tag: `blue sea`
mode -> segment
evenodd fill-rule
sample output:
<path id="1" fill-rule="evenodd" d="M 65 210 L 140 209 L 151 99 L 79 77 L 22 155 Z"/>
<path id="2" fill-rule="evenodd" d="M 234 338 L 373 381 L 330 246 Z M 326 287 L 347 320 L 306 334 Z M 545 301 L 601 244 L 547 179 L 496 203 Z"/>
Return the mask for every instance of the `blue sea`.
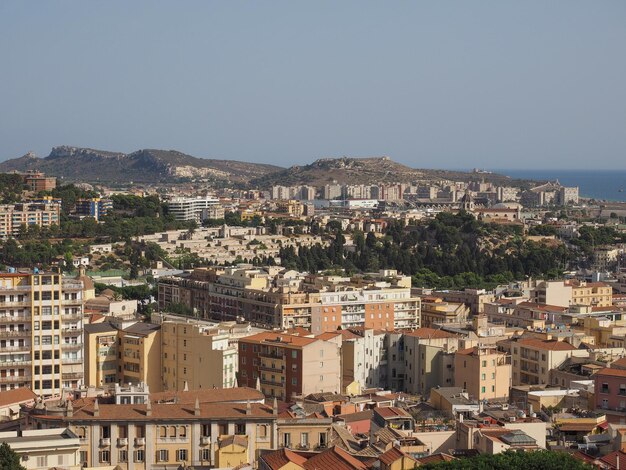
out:
<path id="1" fill-rule="evenodd" d="M 619 201 L 626 202 L 626 170 L 602 170 L 600 171 L 570 170 L 496 170 L 494 172 L 510 176 L 514 178 L 530 179 L 544 181 L 548 180 L 551 181 L 558 180 L 563 186 L 578 186 L 580 196 L 582 197 L 606 200 L 611 201 Z"/>

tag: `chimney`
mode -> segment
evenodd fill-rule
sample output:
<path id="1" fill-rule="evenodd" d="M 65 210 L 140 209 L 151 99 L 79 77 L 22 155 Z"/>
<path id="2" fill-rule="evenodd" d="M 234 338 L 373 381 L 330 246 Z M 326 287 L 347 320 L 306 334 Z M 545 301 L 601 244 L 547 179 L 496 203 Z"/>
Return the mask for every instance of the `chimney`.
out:
<path id="1" fill-rule="evenodd" d="M 66 417 L 73 417 L 73 407 L 72 402 L 71 400 L 67 400 L 66 405 L 66 414 L 65 412 Z"/>
<path id="2" fill-rule="evenodd" d="M 194 415 L 196 416 L 200 416 L 201 413 L 200 408 L 199 399 L 200 398 L 196 397 L 194 408 Z"/>
<path id="3" fill-rule="evenodd" d="M 273 415 L 277 415 L 278 413 L 278 407 L 277 400 L 278 399 L 274 398 L 273 403 Z"/>
<path id="4" fill-rule="evenodd" d="M 250 400 L 247 400 L 246 405 L 246 415 L 251 415 L 252 413 Z"/>
<path id="5" fill-rule="evenodd" d="M 184 386 L 183 390 L 184 392 L 188 392 L 189 391 L 189 387 L 188 382 L 186 379 L 184 382 Z"/>
<path id="6" fill-rule="evenodd" d="M 150 399 L 148 397 L 146 404 L 146 416 L 152 416 L 152 407 Z"/>
<path id="7" fill-rule="evenodd" d="M 93 414 L 94 417 L 98 417 L 100 416 L 99 409 L 99 403 L 97 397 L 94 403 Z"/>

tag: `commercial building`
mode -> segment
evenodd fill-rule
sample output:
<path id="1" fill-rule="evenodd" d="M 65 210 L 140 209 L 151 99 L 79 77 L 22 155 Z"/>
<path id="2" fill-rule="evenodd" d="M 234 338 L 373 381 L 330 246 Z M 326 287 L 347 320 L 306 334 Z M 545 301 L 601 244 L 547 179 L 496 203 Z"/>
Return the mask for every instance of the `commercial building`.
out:
<path id="1" fill-rule="evenodd" d="M 83 316 L 82 281 L 64 278 L 58 273 L 34 271 L 30 272 L 16 272 L 0 273 L 0 392 L 21 387 L 28 387 L 42 397 L 59 396 L 63 389 L 79 388 L 83 383 Z"/>
<path id="2" fill-rule="evenodd" d="M 456 386 L 461 387 L 474 399 L 483 400 L 508 399 L 512 373 L 511 358 L 508 354 L 491 347 L 475 347 L 456 351 L 454 361 L 454 381 Z"/>
<path id="3" fill-rule="evenodd" d="M 31 227 L 29 226 L 49 227 L 52 225 L 58 225 L 60 220 L 61 205 L 60 201 L 55 200 L 50 200 L 0 205 L 0 238 L 14 237 L 19 235 L 22 226 Z"/>
<path id="4" fill-rule="evenodd" d="M 306 395 L 313 393 L 330 392 L 338 393 L 341 389 L 341 360 L 339 347 L 336 343 L 315 338 L 290 335 L 273 332 L 265 332 L 240 339 L 238 343 L 239 353 L 238 385 L 243 386 L 256 387 L 258 381 L 261 390 L 267 397 L 275 397 L 282 401 L 291 400 L 293 396 Z"/>
<path id="5" fill-rule="evenodd" d="M 223 207 L 219 211 L 220 205 L 218 199 L 206 197 L 187 198 L 181 197 L 176 197 L 167 202 L 170 213 L 174 216 L 176 220 L 187 221 L 194 221 L 198 223 L 210 218 L 224 218 Z"/>

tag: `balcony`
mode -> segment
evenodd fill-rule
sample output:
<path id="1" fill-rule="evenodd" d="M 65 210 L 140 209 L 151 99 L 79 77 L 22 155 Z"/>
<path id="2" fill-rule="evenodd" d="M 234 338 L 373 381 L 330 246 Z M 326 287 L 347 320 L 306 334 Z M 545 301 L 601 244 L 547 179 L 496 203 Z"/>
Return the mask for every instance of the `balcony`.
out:
<path id="1" fill-rule="evenodd" d="M 204 436 L 200 437 L 200 445 L 206 446 L 204 445 L 210 445 L 211 441 L 211 440 L 210 436 Z"/>
<path id="2" fill-rule="evenodd" d="M 73 321 L 79 321 L 83 319 L 83 315 L 81 314 L 65 314 L 61 316 L 61 320 L 70 322 Z"/>
<path id="3" fill-rule="evenodd" d="M 31 302 L 29 301 L 16 301 L 12 302 L 8 302 L 0 303 L 0 308 L 22 308 L 26 307 L 27 308 L 31 307 Z"/>
<path id="4" fill-rule="evenodd" d="M 267 371 L 283 373 L 285 370 L 284 366 L 274 366 L 261 363 L 258 367 L 260 371 L 261 370 L 265 370 Z"/>
<path id="5" fill-rule="evenodd" d="M 30 337 L 31 335 L 31 331 L 29 330 L 0 330 L 0 338 L 5 337 L 3 338 L 10 337 Z"/>
<path id="6" fill-rule="evenodd" d="M 69 372 L 67 373 L 63 372 L 61 377 L 65 380 L 78 380 L 83 378 L 83 373 L 81 372 Z"/>
<path id="7" fill-rule="evenodd" d="M 145 442 L 145 437 L 136 437 L 134 440 L 135 447 L 136 446 L 145 446 L 146 440 Z"/>
<path id="8" fill-rule="evenodd" d="M 77 351 L 82 349 L 82 344 L 74 343 L 65 343 L 61 345 L 61 349 L 64 351 Z"/>
<path id="9" fill-rule="evenodd" d="M 80 328 L 72 328 L 74 329 L 68 328 L 70 329 L 63 329 L 62 331 L 62 335 L 65 336 L 70 336 L 70 337 L 83 335 L 82 334 L 84 329 Z"/>
<path id="10" fill-rule="evenodd" d="M 30 359 L 25 360 L 21 360 L 11 359 L 13 360 L 9 360 L 0 362 L 0 368 L 10 367 L 29 366 L 33 363 Z"/>
<path id="11" fill-rule="evenodd" d="M 284 387 L 285 383 L 283 382 L 273 380 L 265 379 L 260 379 L 260 383 L 262 384 L 279 387 Z"/>
<path id="12" fill-rule="evenodd" d="M 33 319 L 32 318 L 31 316 L 26 316 L 22 315 L 18 316 L 12 316 L 2 315 L 4 316 L 0 316 L 0 323 L 15 323 L 26 322 L 31 323 L 29 322 Z"/>
<path id="13" fill-rule="evenodd" d="M 26 376 L 6 376 L 4 377 L 0 377 L 0 383 L 11 383 L 30 382 L 31 378 Z"/>
<path id="14" fill-rule="evenodd" d="M 260 352 L 258 353 L 259 357 L 263 357 L 273 359 L 285 360 L 286 356 L 281 352 L 282 353 L 270 352 Z"/>
<path id="15" fill-rule="evenodd" d="M 0 353 L 17 352 L 30 352 L 31 348 L 32 347 L 28 346 L 22 345 L 24 346 L 8 346 L 0 348 Z"/>
<path id="16" fill-rule="evenodd" d="M 117 446 L 119 447 L 123 447 L 128 445 L 128 438 L 118 438 L 117 441 Z"/>

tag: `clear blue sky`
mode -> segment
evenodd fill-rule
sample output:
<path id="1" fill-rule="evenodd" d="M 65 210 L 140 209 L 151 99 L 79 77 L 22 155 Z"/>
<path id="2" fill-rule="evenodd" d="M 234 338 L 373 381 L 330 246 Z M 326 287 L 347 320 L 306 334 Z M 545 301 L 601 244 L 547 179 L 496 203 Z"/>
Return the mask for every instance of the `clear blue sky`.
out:
<path id="1" fill-rule="evenodd" d="M 267 162 L 285 166 L 310 162 L 319 157 L 386 155 L 415 167 L 442 168 L 559 168 L 626 168 L 626 1 L 588 1 L 362 1 L 130 1 L 0 1 L 0 160 L 19 156 L 31 150 L 44 157 L 52 146 L 63 144 L 129 152 L 141 148 L 177 149 L 196 156 Z"/>

